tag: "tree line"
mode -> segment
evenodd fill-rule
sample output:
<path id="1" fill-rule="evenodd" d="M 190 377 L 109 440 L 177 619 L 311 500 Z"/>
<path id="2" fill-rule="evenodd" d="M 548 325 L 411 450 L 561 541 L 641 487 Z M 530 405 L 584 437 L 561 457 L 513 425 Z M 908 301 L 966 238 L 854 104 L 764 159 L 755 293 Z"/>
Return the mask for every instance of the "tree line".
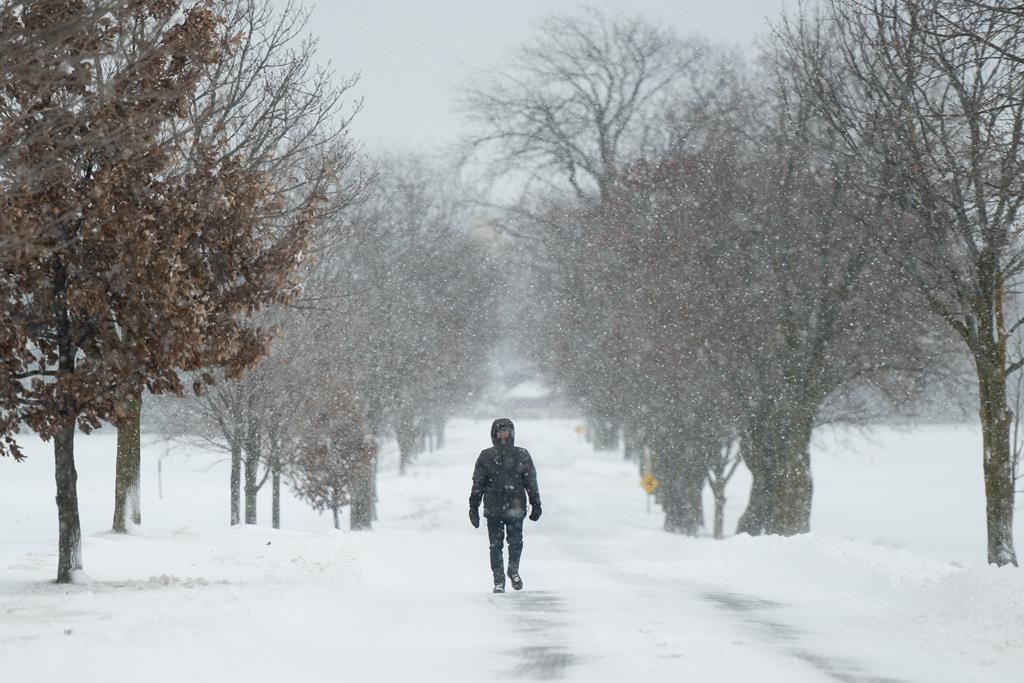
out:
<path id="1" fill-rule="evenodd" d="M 1024 15 L 1014 3 L 965 0 L 828 0 L 781 17 L 753 60 L 635 16 L 608 15 L 592 9 L 549 19 L 506 63 L 465 88 L 461 104 L 474 131 L 465 138 L 465 156 L 520 194 L 499 213 L 506 235 L 532 246 L 522 295 L 531 302 L 533 331 L 523 348 L 586 410 L 595 447 L 623 444 L 657 477 L 667 530 L 695 535 L 703 522 L 702 491 L 707 481 L 715 497 L 715 535 L 721 536 L 726 483 L 741 460 L 752 473 L 752 489 L 737 532 L 793 535 L 809 531 L 813 497 L 810 445 L 813 429 L 827 422 L 856 422 L 912 410 L 916 400 L 937 390 L 971 361 L 983 440 L 989 563 L 1017 565 L 1011 529 L 1018 455 L 1011 441 L 1014 376 L 1024 363 L 1014 352 L 1022 321 L 1015 300 L 1024 254 L 1020 233 L 1024 115 Z"/>
<path id="2" fill-rule="evenodd" d="M 366 529 L 373 518 L 377 444 L 387 429 L 397 431 L 406 463 L 465 396 L 491 340 L 481 318 L 496 288 L 483 274 L 489 254 L 465 229 L 475 218 L 456 187 L 426 161 L 412 158 L 372 159 L 347 133 L 360 104 L 350 96 L 356 81 L 319 66 L 305 11 L 292 3 L 277 11 L 267 0 L 0 0 L 0 293 L 6 307 L 0 332 L 0 453 L 23 459 L 17 436 L 28 429 L 54 444 L 59 534 L 57 582 L 69 582 L 83 565 L 76 485 L 75 434 L 112 422 L 118 429 L 113 526 L 117 532 L 141 521 L 139 484 L 142 398 L 192 395 L 160 407 L 161 420 L 231 453 L 230 522 L 255 522 L 255 495 L 270 480 L 277 527 L 282 482 L 321 511 L 352 505 L 351 526 Z"/>
<path id="3" fill-rule="evenodd" d="M 1019 232 L 1024 124 L 1024 15 L 1013 3 L 966 0 L 829 0 L 781 18 L 753 61 L 638 17 L 588 10 L 549 19 L 505 64 L 466 87 L 460 101 L 471 128 L 460 157 L 520 199 L 483 211 L 441 163 L 407 155 L 369 157 L 349 135 L 355 81 L 319 67 L 305 12 L 291 3 L 278 11 L 265 0 L 0 0 L 0 293 L 6 305 L 0 332 L 0 453 L 22 459 L 17 434 L 29 429 L 54 443 L 59 533 L 58 582 L 70 581 L 82 564 L 74 435 L 112 422 L 118 429 L 113 529 L 141 523 L 139 480 L 143 398 L 165 430 L 221 448 L 230 458 L 228 521 L 256 523 L 256 494 L 269 482 L 278 527 L 282 485 L 335 519 L 347 505 L 352 528 L 370 528 L 374 515 L 379 443 L 394 436 L 402 472 L 421 449 L 444 442 L 444 421 L 481 386 L 489 350 L 509 338 L 584 409 L 595 447 L 618 445 L 658 478 L 666 530 L 694 535 L 703 523 L 703 486 L 714 493 L 714 535 L 721 536 L 727 483 L 741 462 L 752 472 L 752 489 L 738 532 L 792 534 L 809 531 L 814 494 L 809 445 L 815 428 L 829 422 L 857 422 L 905 411 L 971 366 L 982 434 L 989 563 L 1017 564 L 1011 531 L 1019 453 L 1014 438 L 1022 366 L 1017 286 L 1024 259 Z M 486 224 L 502 233 L 497 245 L 472 230 Z"/>

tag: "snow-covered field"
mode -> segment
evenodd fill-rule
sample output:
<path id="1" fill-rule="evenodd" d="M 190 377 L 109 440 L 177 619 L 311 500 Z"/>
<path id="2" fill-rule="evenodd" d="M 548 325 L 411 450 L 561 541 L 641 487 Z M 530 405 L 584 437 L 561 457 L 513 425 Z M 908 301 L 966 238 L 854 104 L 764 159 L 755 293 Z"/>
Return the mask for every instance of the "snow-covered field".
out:
<path id="1" fill-rule="evenodd" d="M 0 461 L 0 681 L 104 682 L 313 681 L 673 680 L 701 682 L 1014 682 L 1024 675 L 1024 573 L 986 567 L 979 435 L 964 427 L 920 427 L 910 431 L 828 432 L 815 443 L 815 533 L 797 538 L 688 539 L 664 534 L 656 505 L 649 514 L 634 465 L 611 453 L 593 454 L 568 420 L 520 421 L 516 441 L 531 450 L 538 468 L 545 513 L 538 524 L 527 522 L 522 593 L 491 595 L 485 531 L 468 525 L 466 502 L 474 456 L 488 444 L 488 423 L 464 420 L 450 424 L 446 449 L 421 455 L 410 474 L 399 477 L 392 449 L 385 449 L 380 480 L 379 520 L 373 532 L 335 532 L 329 515 L 320 516 L 288 497 L 283 504 L 283 528 L 228 527 L 227 464 L 215 454 L 148 445 L 144 451 L 143 526 L 127 536 L 110 535 L 114 435 L 81 436 L 77 444 L 86 584 L 55 586 L 56 516 L 49 445 L 28 441 L 29 462 Z M 748 480 L 738 475 L 730 490 L 727 527 L 733 527 L 745 501 Z M 269 491 L 261 497 L 260 521 L 269 521 Z"/>

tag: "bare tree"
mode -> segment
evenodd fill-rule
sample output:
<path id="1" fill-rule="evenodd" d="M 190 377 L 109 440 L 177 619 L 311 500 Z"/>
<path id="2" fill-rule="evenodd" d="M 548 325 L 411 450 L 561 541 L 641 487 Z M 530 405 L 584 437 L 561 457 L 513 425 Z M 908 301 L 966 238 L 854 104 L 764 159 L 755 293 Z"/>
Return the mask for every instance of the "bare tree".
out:
<path id="1" fill-rule="evenodd" d="M 259 316 L 262 323 L 277 330 L 271 353 L 239 377 L 229 378 L 220 373 L 215 375 L 216 382 L 200 395 L 161 401 L 154 404 L 163 433 L 169 438 L 202 445 L 227 452 L 230 456 L 229 507 L 231 525 L 257 523 L 257 496 L 269 481 L 272 491 L 272 527 L 280 528 L 281 485 L 299 456 L 299 440 L 305 438 L 309 416 L 322 409 L 318 402 L 332 384 L 325 379 L 333 372 L 328 360 L 334 349 L 328 350 L 309 315 L 300 309 L 281 306 L 262 311 Z"/>
<path id="2" fill-rule="evenodd" d="M 560 200 L 568 192 L 584 212 L 612 201 L 619 176 L 630 162 L 668 144 L 666 123 L 674 106 L 715 89 L 718 56 L 697 38 L 684 38 L 639 16 L 609 15 L 590 8 L 540 21 L 533 39 L 512 55 L 508 69 L 482 74 L 477 85 L 466 88 L 460 103 L 474 129 L 465 142 L 468 157 L 484 161 L 498 179 L 515 182 L 525 179 L 523 201 L 500 217 L 500 228 L 508 235 L 531 240 L 531 253 L 560 271 L 556 277 L 570 291 L 584 292 L 603 287 L 610 261 L 581 254 L 576 247 L 595 243 L 587 222 L 550 218 L 548 211 L 563 215 L 569 205 Z M 602 391 L 605 386 L 581 375 L 573 378 L 588 386 L 571 389 L 587 415 L 588 435 L 596 448 L 617 447 L 623 415 L 616 410 L 617 392 Z M 570 329 L 613 329 L 615 322 L 606 317 L 610 307 L 578 307 L 578 317 L 562 322 Z M 577 351 L 594 356 L 604 350 L 620 358 L 613 348 L 602 349 L 597 336 L 589 340 L 556 338 L 554 344 L 575 344 Z M 615 276 L 629 278 L 629 273 L 619 272 Z M 571 253 L 581 258 L 562 258 Z"/>
<path id="3" fill-rule="evenodd" d="M 499 283 L 482 246 L 465 233 L 467 214 L 439 170 L 413 157 L 403 157 L 381 165 L 374 182 L 360 200 L 332 218 L 331 229 L 319 233 L 318 257 L 309 269 L 301 295 L 289 306 L 262 315 L 282 331 L 270 356 L 239 379 L 220 383 L 190 404 L 204 416 L 197 424 L 212 425 L 212 441 L 235 454 L 237 477 L 246 479 L 231 490 L 233 511 L 240 493 L 246 501 L 244 521 L 254 524 L 255 494 L 265 481 L 310 481 L 333 474 L 314 471 L 317 461 L 337 475 L 351 476 L 343 489 L 337 486 L 333 507 L 351 504 L 353 528 L 370 528 L 374 513 L 376 462 L 374 457 L 346 470 L 321 448 L 334 429 L 381 439 L 390 428 L 403 442 L 403 468 L 407 467 L 419 446 L 423 427 L 471 399 L 495 333 L 488 319 Z M 189 421 L 178 421 L 177 431 L 188 432 Z M 243 516 L 233 512 L 234 524 Z"/>
<path id="4" fill-rule="evenodd" d="M 325 271 L 319 292 L 335 302 L 329 334 L 346 353 L 334 360 L 347 368 L 347 377 L 363 403 L 371 433 L 380 437 L 389 426 L 400 444 L 400 468 L 404 472 L 420 449 L 427 428 L 447 418 L 455 407 L 465 404 L 483 381 L 484 362 L 499 329 L 490 319 L 505 270 L 495 265 L 485 247 L 467 231 L 475 216 L 461 200 L 444 169 L 410 155 L 380 161 L 376 187 L 345 220 L 353 227 L 353 238 L 346 248 L 325 257 Z"/>
<path id="5" fill-rule="evenodd" d="M 547 182 L 565 182 L 580 199 L 596 193 L 606 200 L 623 162 L 640 154 L 652 136 L 657 136 L 654 116 L 693 83 L 704 47 L 698 40 L 682 40 L 670 30 L 636 16 L 608 16 L 590 7 L 573 14 L 548 17 L 539 22 L 535 37 L 515 53 L 507 70 L 482 74 L 477 85 L 468 87 L 461 98 L 462 109 L 479 131 L 466 140 L 467 150 L 494 154 L 488 165 L 503 172 L 516 171 Z"/>
<path id="6" fill-rule="evenodd" d="M 935 37 L 945 41 L 960 42 L 965 40 L 981 44 L 1009 60 L 1024 63 L 1024 42 L 1020 37 L 1020 22 L 1024 20 L 1024 7 L 1012 0 L 940 0 L 934 4 L 935 22 L 922 28 Z"/>
<path id="7" fill-rule="evenodd" d="M 849 153 L 875 174 L 874 194 L 900 215 L 889 251 L 902 257 L 932 311 L 954 330 L 969 351 L 976 371 L 983 442 L 989 563 L 998 565 L 1017 564 L 1012 532 L 1014 503 L 1013 460 L 1010 444 L 1011 413 L 1007 396 L 1007 380 L 1024 365 L 1024 359 L 1011 357 L 1007 341 L 1023 322 L 1008 318 L 1008 302 L 1024 263 L 1019 210 L 1024 194 L 1024 100 L 1019 96 L 1024 79 L 1024 64 L 1014 57 L 1024 37 L 1024 24 L 1006 21 L 1005 5 L 982 6 L 973 2 L 920 3 L 909 0 L 866 1 L 831 0 L 820 17 L 802 17 L 785 25 L 782 35 L 800 69 L 803 87 L 845 142 Z M 961 30 L 949 34 L 951 23 Z"/>
<path id="8" fill-rule="evenodd" d="M 549 318 L 538 327 L 549 365 L 573 397 L 600 408 L 622 424 L 651 452 L 668 530 L 694 534 L 701 525 L 700 492 L 710 470 L 726 474 L 722 450 L 738 440 L 754 481 L 748 509 L 738 527 L 744 532 L 792 534 L 809 530 L 813 491 L 809 446 L 814 427 L 835 414 L 826 409 L 848 394 L 891 373 L 906 377 L 923 372 L 930 360 L 911 288 L 894 264 L 873 259 L 876 241 L 849 209 L 860 201 L 856 178 L 859 168 L 835 156 L 836 141 L 820 134 L 828 129 L 782 75 L 767 71 L 758 78 L 772 89 L 755 87 L 736 77 L 737 95 L 720 99 L 728 108 L 714 113 L 705 102 L 694 102 L 668 148 L 624 167 L 608 201 L 588 204 L 558 203 L 543 216 L 550 263 L 538 260 L 540 302 L 532 307 Z M 879 220 L 872 229 L 884 233 L 888 224 Z"/>

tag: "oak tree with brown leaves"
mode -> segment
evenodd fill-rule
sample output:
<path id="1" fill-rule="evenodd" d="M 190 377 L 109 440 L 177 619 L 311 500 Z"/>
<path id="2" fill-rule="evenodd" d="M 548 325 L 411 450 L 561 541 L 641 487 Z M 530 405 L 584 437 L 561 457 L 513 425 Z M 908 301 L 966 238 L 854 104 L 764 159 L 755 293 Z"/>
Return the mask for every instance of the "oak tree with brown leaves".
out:
<path id="1" fill-rule="evenodd" d="M 216 367 L 236 375 L 265 352 L 271 333 L 248 323 L 251 315 L 263 305 L 288 300 L 298 288 L 293 274 L 318 212 L 319 197 L 312 193 L 287 226 L 271 235 L 263 228 L 279 208 L 268 176 L 224 154 L 216 140 L 205 140 L 187 169 L 177 163 L 165 132 L 169 122 L 184 116 L 204 68 L 219 58 L 219 20 L 210 1 L 186 7 L 175 0 L 133 0 L 110 4 L 80 0 L 44 0 L 37 2 L 5 2 L 0 9 L 0 44 L 26 45 L 24 63 L 8 64 L 0 77 L 0 146 L 8 150 L 0 164 L 0 233 L 17 236 L 0 255 L 0 293 L 7 307 L 0 333 L 4 375 L 0 382 L 0 450 L 21 458 L 15 435 L 25 427 L 54 442 L 59 528 L 58 582 L 68 582 L 82 565 L 74 454 L 75 427 L 88 431 L 107 421 L 123 420 L 125 401 L 145 389 L 154 393 L 181 392 L 180 371 Z"/>
<path id="2" fill-rule="evenodd" d="M 335 240 L 333 222 L 326 219 L 343 210 L 361 190 L 361 181 L 345 171 L 354 163 L 355 148 L 347 138 L 348 124 L 360 108 L 359 100 L 349 103 L 345 96 L 356 83 L 356 77 L 339 78 L 331 69 L 317 65 L 317 41 L 308 34 L 309 12 L 291 1 L 278 9 L 270 0 L 214 0 L 223 25 L 217 36 L 219 59 L 206 65 L 185 117 L 169 120 L 165 133 L 175 146 L 180 163 L 187 168 L 197 163 L 196 151 L 215 146 L 223 156 L 268 174 L 282 206 L 266 223 L 269 240 L 292 220 L 305 220 L 304 211 L 311 197 L 324 196 L 329 203 L 321 206 L 314 255 L 322 249 L 322 244 Z M 250 405 L 248 399 L 240 406 L 233 404 L 228 413 L 246 416 L 242 428 L 229 415 L 221 415 L 231 447 L 231 517 L 233 525 L 241 522 L 239 495 L 244 486 L 246 523 L 256 523 L 256 494 L 262 481 L 255 470 L 267 461 L 280 462 L 263 454 L 270 440 L 256 416 L 271 414 L 267 406 Z M 113 523 L 114 532 L 126 532 L 128 523 L 141 524 L 140 468 L 141 394 L 126 401 L 125 410 L 131 417 L 119 423 Z M 243 381 L 250 388 L 227 386 L 222 382 L 206 405 L 214 410 L 247 394 L 259 405 L 272 398 L 261 389 L 250 391 L 264 380 L 248 377 Z M 232 433 L 236 428 L 247 435 L 244 443 Z M 274 490 L 279 492 L 279 468 L 275 468 Z M 318 258 L 308 258 L 306 264 L 313 268 Z M 345 174 L 345 183 L 334 181 Z"/>

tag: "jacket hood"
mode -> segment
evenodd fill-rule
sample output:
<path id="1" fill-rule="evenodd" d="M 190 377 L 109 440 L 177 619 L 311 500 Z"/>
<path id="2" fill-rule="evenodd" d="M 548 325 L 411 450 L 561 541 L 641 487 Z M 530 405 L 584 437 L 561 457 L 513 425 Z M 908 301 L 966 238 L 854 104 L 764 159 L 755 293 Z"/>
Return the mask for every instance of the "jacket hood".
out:
<path id="1" fill-rule="evenodd" d="M 493 445 L 498 447 L 499 443 L 496 435 L 499 427 L 506 427 L 510 434 L 506 445 L 510 446 L 514 446 L 515 433 L 514 426 L 511 420 L 507 418 L 497 418 L 492 424 L 490 434 Z"/>

